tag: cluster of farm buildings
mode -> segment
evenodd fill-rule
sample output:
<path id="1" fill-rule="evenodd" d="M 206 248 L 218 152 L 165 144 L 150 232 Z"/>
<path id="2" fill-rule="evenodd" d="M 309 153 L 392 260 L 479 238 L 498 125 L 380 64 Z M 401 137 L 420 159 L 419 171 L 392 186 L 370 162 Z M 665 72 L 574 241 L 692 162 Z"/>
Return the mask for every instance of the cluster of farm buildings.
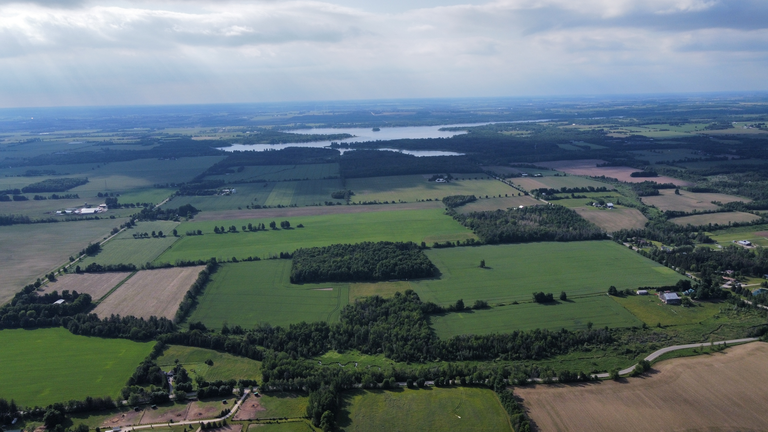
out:
<path id="1" fill-rule="evenodd" d="M 101 204 L 96 207 L 91 207 L 86 203 L 84 203 L 84 206 L 79 208 L 69 208 L 62 210 L 55 211 L 57 215 L 90 215 L 107 212 L 108 208 L 106 204 Z"/>

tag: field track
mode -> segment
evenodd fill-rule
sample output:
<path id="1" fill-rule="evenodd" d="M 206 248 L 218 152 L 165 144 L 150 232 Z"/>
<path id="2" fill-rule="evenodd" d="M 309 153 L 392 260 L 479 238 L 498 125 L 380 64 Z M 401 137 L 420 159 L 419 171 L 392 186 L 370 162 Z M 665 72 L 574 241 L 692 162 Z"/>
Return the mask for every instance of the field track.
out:
<path id="1" fill-rule="evenodd" d="M 96 307 L 94 313 L 103 318 L 111 315 L 132 316 L 147 318 L 154 316 L 172 319 L 185 294 L 196 279 L 203 266 L 182 267 L 154 270 L 146 270 L 138 272 Z"/>
<path id="2" fill-rule="evenodd" d="M 55 290 L 60 294 L 65 290 L 74 291 L 90 294 L 93 302 L 98 301 L 120 282 L 130 275 L 130 272 L 109 272 L 105 273 L 69 274 L 59 276 L 56 282 L 50 282 L 43 287 L 43 289 L 38 291 L 39 294 L 49 293 Z"/>
<path id="3" fill-rule="evenodd" d="M 421 202 L 400 204 L 362 205 L 320 206 L 315 206 L 273 209 L 243 210 L 208 212 L 202 212 L 193 220 L 198 221 L 228 220 L 306 216 L 361 213 L 406 210 L 418 210 L 438 208 L 442 208 L 445 206 L 440 202 L 433 201 L 431 202 Z"/>
<path id="4" fill-rule="evenodd" d="M 538 430 L 547 431 L 628 431 L 637 432 L 667 430 L 704 431 L 741 431 L 764 430 L 768 415 L 764 409 L 768 394 L 768 370 L 763 366 L 768 359 L 768 344 L 757 342 L 730 348 L 726 351 L 692 358 L 682 358 L 666 361 L 656 366 L 651 375 L 622 382 L 607 381 L 596 384 L 534 386 L 516 389 Z"/>

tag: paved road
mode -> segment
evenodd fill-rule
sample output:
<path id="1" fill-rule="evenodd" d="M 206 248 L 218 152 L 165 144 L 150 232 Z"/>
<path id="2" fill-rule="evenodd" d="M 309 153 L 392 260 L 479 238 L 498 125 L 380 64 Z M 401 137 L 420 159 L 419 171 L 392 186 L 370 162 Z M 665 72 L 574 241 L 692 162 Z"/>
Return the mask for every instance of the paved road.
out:
<path id="1" fill-rule="evenodd" d="M 250 390 L 246 389 L 242 397 L 238 401 L 228 414 L 222 417 L 214 419 L 197 420 L 189 421 L 185 421 L 170 423 L 168 422 L 134 426 L 128 426 L 121 429 L 130 430 L 153 429 L 155 427 L 166 427 L 170 424 L 175 425 L 198 425 L 202 422 L 208 423 L 209 422 L 218 422 L 226 419 L 235 414 L 242 404 L 246 397 L 250 394 Z"/>

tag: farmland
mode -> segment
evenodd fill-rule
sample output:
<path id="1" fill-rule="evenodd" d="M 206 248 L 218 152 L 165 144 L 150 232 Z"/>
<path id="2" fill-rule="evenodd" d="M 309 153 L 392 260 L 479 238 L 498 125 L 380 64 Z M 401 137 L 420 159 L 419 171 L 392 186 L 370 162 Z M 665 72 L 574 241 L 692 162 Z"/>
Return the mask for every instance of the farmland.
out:
<path id="1" fill-rule="evenodd" d="M 561 176 L 524 177 L 508 179 L 514 184 L 526 190 L 530 190 L 542 188 L 547 188 L 560 189 L 563 187 L 571 188 L 586 187 L 605 187 L 612 188 L 608 185 L 594 180 L 572 175 L 563 175 Z"/>
<path id="2" fill-rule="evenodd" d="M 565 161 L 541 162 L 536 164 L 541 166 L 565 172 L 572 175 L 595 176 L 603 176 L 617 179 L 621 181 L 632 183 L 638 183 L 649 180 L 659 183 L 672 183 L 679 186 L 685 186 L 690 184 L 689 182 L 664 176 L 660 176 L 651 178 L 633 177 L 629 175 L 639 169 L 628 167 L 615 166 L 599 167 L 595 165 L 606 162 L 601 160 L 567 160 Z"/>
<path id="3" fill-rule="evenodd" d="M 222 323 L 250 328 L 259 323 L 285 326 L 296 322 L 337 321 L 340 309 L 347 304 L 349 295 L 347 284 L 335 284 L 331 283 L 294 285 L 289 282 L 291 260 L 268 260 L 264 261 L 225 264 L 213 275 L 212 280 L 199 300 L 199 304 L 190 317 L 189 322 L 201 321 L 209 328 L 221 328 Z"/>
<path id="4" fill-rule="evenodd" d="M 750 213 L 738 212 L 721 212 L 717 213 L 714 213 L 688 216 L 671 219 L 671 221 L 680 225 L 686 225 L 690 224 L 695 226 L 712 224 L 727 225 L 730 223 L 739 222 L 751 222 L 760 218 L 760 217 Z"/>
<path id="5" fill-rule="evenodd" d="M 357 431 L 414 431 L 435 430 L 468 431 L 511 431 L 507 414 L 491 390 L 476 388 L 463 388 L 432 388 L 428 390 L 418 390 L 404 389 L 393 391 L 367 391 L 361 390 L 345 393 L 345 404 L 339 423 L 341 429 L 348 432 Z"/>
<path id="6" fill-rule="evenodd" d="M 510 304 L 485 310 L 469 311 L 462 313 L 452 313 L 432 318 L 432 325 L 440 338 L 448 338 L 463 334 L 477 334 L 506 333 L 518 330 L 525 331 L 539 328 L 554 330 L 565 328 L 571 330 L 586 329 L 589 322 L 598 328 L 607 326 L 612 328 L 638 326 L 643 325 L 640 321 L 605 295 L 575 298 L 564 302 L 558 301 L 552 304 L 523 303 L 516 305 Z"/>
<path id="7" fill-rule="evenodd" d="M 613 232 L 622 229 L 631 229 L 642 228 L 648 220 L 639 210 L 632 208 L 622 208 L 618 206 L 610 210 L 602 210 L 595 208 L 586 207 L 574 208 L 575 211 L 584 218 L 608 232 Z"/>
<path id="8" fill-rule="evenodd" d="M 280 165 L 258 166 L 249 166 L 243 167 L 243 170 L 234 173 L 206 176 L 206 180 L 213 179 L 218 179 L 223 180 L 229 183 L 243 182 L 264 181 L 272 182 L 292 180 L 317 180 L 339 177 L 339 166 L 336 162 L 327 164 Z"/>
<path id="9" fill-rule="evenodd" d="M 729 348 L 725 351 L 692 358 L 682 358 L 665 361 L 654 366 L 655 371 L 651 376 L 641 379 L 630 379 L 626 383 L 610 381 L 586 386 L 539 386 L 515 389 L 515 393 L 520 396 L 532 419 L 542 431 L 613 431 L 620 424 L 623 430 L 642 432 L 664 430 L 762 430 L 765 424 L 764 402 L 768 397 L 768 370 L 762 366 L 768 359 L 768 344 L 757 342 Z"/>
<path id="10" fill-rule="evenodd" d="M 133 372 L 136 366 L 151 350 L 153 343 L 138 343 L 126 340 L 77 336 L 62 328 L 33 330 L 0 330 L 0 362 L 3 366 L 3 372 L 0 376 L 0 398 L 13 399 L 19 404 L 31 406 L 40 406 L 73 399 L 82 400 L 87 396 L 115 396 Z"/>
<path id="11" fill-rule="evenodd" d="M 135 227 L 125 230 L 103 245 L 101 251 L 93 256 L 88 256 L 81 260 L 77 265 L 83 268 L 92 263 L 97 263 L 102 265 L 115 264 L 133 264 L 138 267 L 146 263 L 151 262 L 179 239 L 170 234 L 179 224 L 175 222 L 157 221 L 159 222 L 140 222 Z M 150 237 L 137 239 L 132 236 L 139 233 L 147 233 Z M 151 232 L 162 232 L 165 237 L 151 237 Z"/>
<path id="12" fill-rule="evenodd" d="M 501 302 L 529 301 L 533 291 L 558 293 L 565 290 L 570 299 L 589 294 L 605 293 L 612 284 L 619 289 L 673 284 L 682 277 L 672 270 L 645 258 L 613 242 L 606 241 L 555 243 L 541 243 L 438 249 L 428 250 L 426 254 L 440 270 L 441 278 L 410 281 L 411 286 L 423 300 L 445 305 L 452 304 L 461 298 L 469 306 L 476 300 L 483 300 L 493 304 Z M 480 260 L 485 260 L 487 268 L 479 268 Z"/>
<path id="13" fill-rule="evenodd" d="M 130 275 L 128 272 L 111 272 L 109 273 L 81 274 L 67 274 L 58 276 L 56 282 L 50 282 L 45 285 L 38 291 L 40 294 L 47 293 L 54 291 L 61 293 L 66 290 L 90 294 L 94 303 L 102 298 L 114 287 Z"/>
<path id="14" fill-rule="evenodd" d="M 365 213 L 410 210 L 444 209 L 442 202 L 435 201 L 427 202 L 405 203 L 382 205 L 357 205 L 293 207 L 226 211 L 206 212 L 200 214 L 195 217 L 195 221 L 222 221 L 246 219 L 271 219 L 279 218 L 283 219 L 304 216 L 314 216 L 344 214 Z"/>
<path id="15" fill-rule="evenodd" d="M 640 320 L 649 325 L 677 326 L 698 324 L 708 320 L 719 323 L 725 322 L 725 318 L 719 321 L 717 315 L 722 314 L 722 310 L 729 305 L 715 302 L 696 302 L 694 307 L 669 306 L 662 303 L 653 291 L 651 295 L 643 296 L 611 297 L 613 300 L 625 308 Z"/>
<path id="16" fill-rule="evenodd" d="M 94 312 L 101 317 L 107 317 L 111 315 L 132 316 L 146 318 L 154 316 L 172 319 L 185 294 L 196 279 L 203 266 L 195 267 L 182 267 L 154 270 L 146 270 L 138 272 L 128 280 L 98 305 Z"/>
<path id="17" fill-rule="evenodd" d="M 243 406 L 234 419 L 251 420 L 269 418 L 301 418 L 306 416 L 306 408 L 308 404 L 308 398 L 300 394 L 285 392 L 272 392 L 257 398 L 251 397 L 245 401 Z M 304 423 L 304 430 L 310 430 Z"/>
<path id="18" fill-rule="evenodd" d="M 430 175 L 416 175 L 347 179 L 347 188 L 353 191 L 352 202 L 368 202 L 375 201 L 382 202 L 386 201 L 393 202 L 411 202 L 428 199 L 439 200 L 446 196 L 457 195 L 495 196 L 509 194 L 517 194 L 517 190 L 483 174 L 455 174 L 456 179 L 446 183 L 429 182 Z"/>
<path id="19" fill-rule="evenodd" d="M 462 206 L 456 209 L 459 213 L 466 213 L 478 211 L 489 211 L 501 209 L 506 209 L 521 206 L 527 206 L 543 204 L 543 203 L 530 196 L 511 196 L 509 197 L 480 199 Z"/>
<path id="20" fill-rule="evenodd" d="M 763 246 L 768 246 L 768 225 L 759 225 L 757 226 L 753 226 L 730 228 L 713 231 L 707 234 L 715 241 L 723 245 L 741 240 L 747 240 L 755 244 Z"/>
<path id="21" fill-rule="evenodd" d="M 157 359 L 157 364 L 164 370 L 169 370 L 173 368 L 177 359 L 185 368 L 193 378 L 198 375 L 208 381 L 227 380 L 232 378 L 261 380 L 261 362 L 242 357 L 207 349 L 172 345 L 165 350 L 162 356 Z M 213 364 L 209 365 L 204 362 L 211 360 Z"/>
<path id="22" fill-rule="evenodd" d="M 440 209 L 394 211 L 297 217 L 288 219 L 293 228 L 303 223 L 304 228 L 281 229 L 256 232 L 242 232 L 213 235 L 214 226 L 226 226 L 235 225 L 239 232 L 243 225 L 261 223 L 267 225 L 275 219 L 196 221 L 183 223 L 178 229 L 181 234 L 189 230 L 202 230 L 203 236 L 187 236 L 178 241 L 173 247 L 157 258 L 157 262 L 174 262 L 178 259 L 194 260 L 214 257 L 228 259 L 233 257 L 244 258 L 251 256 L 264 258 L 284 252 L 291 252 L 303 247 L 325 246 L 338 243 L 356 243 L 366 241 L 400 241 L 429 242 L 475 238 L 474 234 L 449 217 Z"/>
<path id="23" fill-rule="evenodd" d="M 642 200 L 645 204 L 655 206 L 661 210 L 669 210 L 690 212 L 696 210 L 714 210 L 719 207 L 711 201 L 717 201 L 722 203 L 726 203 L 738 201 L 751 201 L 747 199 L 729 195 L 714 193 L 695 193 L 681 190 L 679 195 L 672 189 L 660 190 L 660 195 L 656 196 L 642 197 Z"/>

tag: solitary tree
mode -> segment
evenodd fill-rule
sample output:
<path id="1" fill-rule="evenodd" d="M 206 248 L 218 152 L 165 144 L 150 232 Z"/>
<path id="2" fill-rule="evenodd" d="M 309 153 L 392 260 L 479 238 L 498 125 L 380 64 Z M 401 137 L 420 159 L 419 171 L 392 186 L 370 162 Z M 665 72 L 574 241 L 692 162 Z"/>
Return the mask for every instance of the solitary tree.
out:
<path id="1" fill-rule="evenodd" d="M 562 291 L 559 297 L 561 301 L 565 301 L 567 300 L 567 296 L 566 292 Z"/>
<path id="2" fill-rule="evenodd" d="M 480 268 L 484 268 L 486 267 L 484 258 L 483 260 L 480 261 Z"/>

